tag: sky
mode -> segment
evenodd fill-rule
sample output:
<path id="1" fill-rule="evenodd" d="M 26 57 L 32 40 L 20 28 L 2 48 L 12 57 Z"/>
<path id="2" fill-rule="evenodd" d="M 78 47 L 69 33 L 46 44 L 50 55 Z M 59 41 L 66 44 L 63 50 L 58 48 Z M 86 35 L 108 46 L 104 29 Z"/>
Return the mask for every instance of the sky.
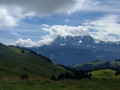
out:
<path id="1" fill-rule="evenodd" d="M 37 46 L 48 45 L 53 42 L 56 38 L 58 36 L 64 36 L 62 37 L 70 36 L 74 37 L 75 36 L 80 36 L 89 35 L 93 37 L 96 41 L 115 42 L 120 42 L 120 0 L 0 0 L 0 42 L 5 44 L 8 45 L 17 45 L 27 47 Z"/>

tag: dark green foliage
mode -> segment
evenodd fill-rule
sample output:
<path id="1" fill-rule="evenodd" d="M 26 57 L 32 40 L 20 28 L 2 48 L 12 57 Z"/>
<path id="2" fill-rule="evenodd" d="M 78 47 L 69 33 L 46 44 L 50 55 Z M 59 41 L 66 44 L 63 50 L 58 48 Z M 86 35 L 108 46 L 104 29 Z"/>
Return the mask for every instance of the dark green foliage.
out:
<path id="1" fill-rule="evenodd" d="M 0 54 L 0 58 L 3 58 L 3 56 L 4 55 Z"/>
<path id="2" fill-rule="evenodd" d="M 66 78 L 64 74 L 65 73 L 61 73 L 58 77 L 57 80 L 62 80 Z"/>
<path id="3" fill-rule="evenodd" d="M 73 73 L 65 72 L 65 74 L 64 74 L 66 79 L 73 79 Z"/>
<path id="4" fill-rule="evenodd" d="M 33 54 L 38 55 L 37 53 L 31 50 L 28 51 Z"/>
<path id="5" fill-rule="evenodd" d="M 51 80 L 56 80 L 56 78 L 54 74 L 51 78 Z"/>
<path id="6" fill-rule="evenodd" d="M 69 72 L 62 73 L 58 76 L 57 80 L 61 80 L 68 79 L 66 80 L 73 79 L 78 79 L 91 78 L 92 74 L 85 71 L 74 71 L 73 73 L 69 73 Z"/>
<path id="7" fill-rule="evenodd" d="M 26 70 L 27 72 L 27 68 L 23 68 L 25 72 Z"/>
<path id="8" fill-rule="evenodd" d="M 53 63 L 50 59 L 44 56 L 42 56 L 44 59 L 51 63 Z"/>
<path id="9" fill-rule="evenodd" d="M 76 71 L 74 75 L 74 78 L 77 79 L 90 78 L 91 78 L 92 75 L 93 74 L 82 71 Z"/>
<path id="10" fill-rule="evenodd" d="M 22 49 L 21 48 L 21 53 L 25 53 L 26 52 Z"/>
<path id="11" fill-rule="evenodd" d="M 117 70 L 115 74 L 115 76 L 116 76 L 120 75 L 120 70 Z"/>
<path id="12" fill-rule="evenodd" d="M 20 79 L 23 80 L 28 79 L 28 75 L 26 74 L 21 74 L 21 75 Z"/>
<path id="13" fill-rule="evenodd" d="M 54 69 L 55 72 L 58 72 L 56 71 L 58 70 Z"/>

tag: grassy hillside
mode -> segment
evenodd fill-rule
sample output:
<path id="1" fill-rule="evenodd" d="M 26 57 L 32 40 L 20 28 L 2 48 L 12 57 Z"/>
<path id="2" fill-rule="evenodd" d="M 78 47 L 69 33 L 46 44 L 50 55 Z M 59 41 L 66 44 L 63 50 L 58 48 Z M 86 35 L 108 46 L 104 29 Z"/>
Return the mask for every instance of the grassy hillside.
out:
<path id="1" fill-rule="evenodd" d="M 58 75 L 61 73 L 63 73 L 67 71 L 63 68 L 50 62 L 50 61 L 43 57 L 35 54 L 36 53 L 26 50 L 22 50 L 18 48 L 13 47 L 9 47 L 2 44 L 0 44 L 0 79 L 19 79 L 21 75 L 21 74 L 25 74 L 28 75 L 29 78 L 39 78 L 43 77 L 45 78 L 49 78 L 53 75 L 57 76 Z"/>
<path id="2" fill-rule="evenodd" d="M 107 61 L 99 60 L 94 61 L 86 63 L 87 64 L 78 64 L 73 66 L 73 68 L 77 69 L 78 70 L 90 70 L 103 69 L 111 69 L 112 68 L 113 69 L 120 70 L 120 59 L 116 59 L 116 60 Z"/>
<path id="3" fill-rule="evenodd" d="M 92 78 L 100 78 L 98 79 L 107 78 L 105 79 L 110 78 L 116 77 L 115 76 L 116 71 L 108 69 L 105 69 L 103 70 L 92 71 L 91 73 L 92 75 Z"/>

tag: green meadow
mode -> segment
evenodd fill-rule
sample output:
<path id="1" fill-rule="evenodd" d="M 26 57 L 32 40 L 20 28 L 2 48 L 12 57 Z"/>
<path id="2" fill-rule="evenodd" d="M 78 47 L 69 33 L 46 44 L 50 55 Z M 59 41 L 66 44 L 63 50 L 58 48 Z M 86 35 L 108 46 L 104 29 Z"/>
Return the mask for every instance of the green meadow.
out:
<path id="1" fill-rule="evenodd" d="M 118 79 L 83 79 L 81 80 L 65 80 L 59 81 L 43 80 L 32 80 L 14 81 L 10 82 L 12 81 L 0 81 L 0 90 L 120 90 L 120 80 Z"/>

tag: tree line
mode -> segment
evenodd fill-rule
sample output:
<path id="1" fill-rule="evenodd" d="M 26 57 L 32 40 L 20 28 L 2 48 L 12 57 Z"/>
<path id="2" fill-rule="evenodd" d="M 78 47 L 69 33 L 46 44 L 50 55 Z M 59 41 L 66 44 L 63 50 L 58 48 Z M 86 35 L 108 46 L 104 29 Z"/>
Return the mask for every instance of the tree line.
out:
<path id="1" fill-rule="evenodd" d="M 53 80 L 63 80 L 76 79 L 80 79 L 87 78 L 91 78 L 92 74 L 84 71 L 75 71 L 73 72 L 68 72 L 62 73 L 56 77 L 54 74 L 51 78 Z"/>

